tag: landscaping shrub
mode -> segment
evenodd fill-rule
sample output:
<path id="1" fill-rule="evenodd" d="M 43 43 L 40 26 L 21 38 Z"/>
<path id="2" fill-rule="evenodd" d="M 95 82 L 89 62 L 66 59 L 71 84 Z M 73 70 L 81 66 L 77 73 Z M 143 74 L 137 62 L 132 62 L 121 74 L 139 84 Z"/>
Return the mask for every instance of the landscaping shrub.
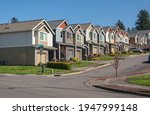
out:
<path id="1" fill-rule="evenodd" d="M 48 68 L 52 68 L 61 69 L 71 70 L 71 63 L 65 62 L 48 62 L 47 65 Z"/>
<path id="2" fill-rule="evenodd" d="M 74 62 L 78 62 L 79 60 L 76 58 L 70 58 L 70 61 Z"/>

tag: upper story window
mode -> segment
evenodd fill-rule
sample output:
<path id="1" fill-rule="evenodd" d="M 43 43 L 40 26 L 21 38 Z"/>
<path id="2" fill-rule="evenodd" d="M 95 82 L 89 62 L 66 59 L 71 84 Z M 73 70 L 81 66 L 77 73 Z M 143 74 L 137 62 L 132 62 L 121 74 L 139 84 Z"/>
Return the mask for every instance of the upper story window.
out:
<path id="1" fill-rule="evenodd" d="M 125 39 L 126 44 L 127 43 L 127 39 Z"/>
<path id="2" fill-rule="evenodd" d="M 40 33 L 40 40 L 44 40 L 43 41 L 47 40 L 47 33 L 41 32 Z"/>
<path id="3" fill-rule="evenodd" d="M 120 37 L 120 41 L 124 40 L 122 39 L 124 38 Z"/>
<path id="4" fill-rule="evenodd" d="M 68 32 L 67 33 L 67 38 L 71 38 L 70 39 L 72 38 L 72 33 Z"/>
<path id="5" fill-rule="evenodd" d="M 92 32 L 89 33 L 89 37 L 92 41 Z"/>
<path id="6" fill-rule="evenodd" d="M 100 35 L 99 38 L 100 36 L 100 41 L 103 41 L 104 39 L 104 37 L 101 33 Z"/>
<path id="7" fill-rule="evenodd" d="M 96 38 L 96 34 L 94 32 L 94 38 Z"/>
<path id="8" fill-rule="evenodd" d="M 62 30 L 60 37 L 63 38 L 63 32 Z"/>
<path id="9" fill-rule="evenodd" d="M 77 35 L 77 40 L 81 41 L 81 35 Z"/>

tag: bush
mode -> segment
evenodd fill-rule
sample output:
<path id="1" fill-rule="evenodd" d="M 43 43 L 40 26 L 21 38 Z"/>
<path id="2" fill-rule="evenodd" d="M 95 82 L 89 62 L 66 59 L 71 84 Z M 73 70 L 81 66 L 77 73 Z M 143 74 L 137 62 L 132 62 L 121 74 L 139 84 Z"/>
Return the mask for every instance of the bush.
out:
<path id="1" fill-rule="evenodd" d="M 61 69 L 71 70 L 71 63 L 65 62 L 48 62 L 47 65 L 48 68 L 52 68 Z"/>
<path id="2" fill-rule="evenodd" d="M 70 61 L 77 62 L 79 61 L 78 58 L 70 58 Z"/>

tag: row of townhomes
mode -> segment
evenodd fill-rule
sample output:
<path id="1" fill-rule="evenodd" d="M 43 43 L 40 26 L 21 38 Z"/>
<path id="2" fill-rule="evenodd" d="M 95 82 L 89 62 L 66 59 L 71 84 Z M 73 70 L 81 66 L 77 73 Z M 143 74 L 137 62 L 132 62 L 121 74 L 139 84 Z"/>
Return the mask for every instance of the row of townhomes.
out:
<path id="1" fill-rule="evenodd" d="M 42 63 L 47 63 L 48 61 L 59 60 L 70 60 L 71 58 L 75 58 L 79 60 L 85 59 L 89 56 L 98 55 L 103 55 L 118 52 L 123 52 L 128 51 L 130 47 L 134 47 L 143 48 L 147 47 L 148 37 L 150 38 L 150 31 L 137 31 L 129 33 L 123 30 L 116 26 L 112 27 L 111 26 L 107 27 L 103 27 L 95 25 L 91 23 L 77 24 L 70 24 L 65 20 L 59 20 L 47 21 L 43 19 L 38 20 L 22 21 L 16 23 L 12 23 L 0 24 L 0 61 L 2 61 L 8 65 L 38 65 L 41 59 Z M 43 44 L 43 50 L 42 57 L 40 57 L 40 50 L 36 47 L 40 44 Z"/>

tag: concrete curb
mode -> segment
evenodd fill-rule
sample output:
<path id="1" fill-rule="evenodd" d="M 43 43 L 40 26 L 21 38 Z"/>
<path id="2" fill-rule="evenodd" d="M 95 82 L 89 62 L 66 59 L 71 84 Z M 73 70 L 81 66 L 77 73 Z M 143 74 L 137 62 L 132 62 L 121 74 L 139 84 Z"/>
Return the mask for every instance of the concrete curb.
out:
<path id="1" fill-rule="evenodd" d="M 106 90 L 119 92 L 122 93 L 126 93 L 138 95 L 149 97 L 150 97 L 150 89 L 149 87 L 136 85 L 132 86 L 129 85 L 132 85 L 127 83 L 127 84 L 118 83 L 120 84 L 114 83 L 111 84 L 112 81 L 113 83 L 113 80 L 117 80 L 121 81 L 118 79 L 121 79 L 126 82 L 126 78 L 128 77 L 121 77 L 123 78 L 119 77 L 121 78 L 107 78 L 103 80 L 99 80 L 100 81 L 98 82 L 97 82 L 98 80 L 95 79 L 96 80 L 91 80 L 85 83 L 87 86 L 99 88 Z M 149 89 L 147 89 L 148 87 Z"/>
<path id="2" fill-rule="evenodd" d="M 150 97 L 150 94 L 146 93 L 138 92 L 129 90 L 125 90 L 117 88 L 112 88 L 107 86 L 101 85 L 93 85 L 93 87 L 99 88 L 107 90 L 112 91 L 123 93 L 126 93 L 138 95 Z M 133 87 L 132 90 L 134 90 Z M 129 87 L 129 89 L 130 89 L 130 88 Z"/>
<path id="3" fill-rule="evenodd" d="M 77 72 L 70 73 L 66 74 L 61 74 L 51 75 L 49 75 L 54 77 L 57 76 L 66 76 L 79 74 L 87 72 L 98 69 L 111 65 L 111 63 L 109 63 L 96 67 L 91 67 L 85 70 L 84 70 Z"/>

